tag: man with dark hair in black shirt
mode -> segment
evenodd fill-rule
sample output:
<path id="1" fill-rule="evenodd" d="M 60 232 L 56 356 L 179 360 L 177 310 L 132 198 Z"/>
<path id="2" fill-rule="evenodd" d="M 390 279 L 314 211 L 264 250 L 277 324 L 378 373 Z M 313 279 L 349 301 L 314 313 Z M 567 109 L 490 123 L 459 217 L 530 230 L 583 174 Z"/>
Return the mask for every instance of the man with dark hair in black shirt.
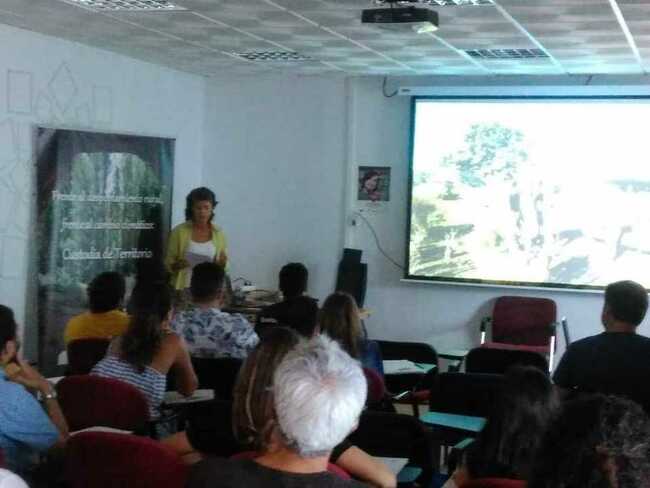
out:
<path id="1" fill-rule="evenodd" d="M 585 338 L 570 345 L 559 364 L 553 378 L 556 385 L 563 389 L 581 392 L 597 392 L 625 396 L 639 403 L 650 413 L 650 338 L 636 334 L 636 329 L 643 320 L 648 308 L 648 294 L 644 287 L 632 281 L 620 281 L 607 285 L 601 318 L 605 331 L 598 335 Z"/>
<path id="2" fill-rule="evenodd" d="M 272 325 L 281 325 L 294 329 L 303 336 L 309 338 L 316 332 L 318 306 L 316 300 L 306 295 L 308 276 L 308 269 L 301 263 L 287 263 L 279 272 L 279 288 L 283 295 L 283 301 L 265 308 L 258 317 L 257 330 L 258 334 L 263 335 L 265 327 Z"/>

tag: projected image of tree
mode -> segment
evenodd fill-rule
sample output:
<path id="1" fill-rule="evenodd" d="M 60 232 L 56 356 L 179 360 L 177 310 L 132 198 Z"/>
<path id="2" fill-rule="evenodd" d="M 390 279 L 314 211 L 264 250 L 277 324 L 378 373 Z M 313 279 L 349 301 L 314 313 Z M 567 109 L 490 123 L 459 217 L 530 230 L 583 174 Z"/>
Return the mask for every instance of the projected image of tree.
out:
<path id="1" fill-rule="evenodd" d="M 552 124 L 532 111 L 544 112 L 539 103 L 516 114 L 512 107 L 500 117 L 495 103 L 473 118 L 456 105 L 456 119 L 440 117 L 440 107 L 436 107 L 436 124 L 416 126 L 414 153 L 409 254 L 409 276 L 536 284 L 602 285 L 624 278 L 643 280 L 650 266 L 650 195 L 650 172 L 644 162 L 641 172 L 637 163 L 621 152 L 621 141 L 613 145 L 611 127 L 603 127 L 603 119 L 583 114 L 582 125 L 575 125 L 575 103 L 567 112 L 567 118 L 557 117 L 556 106 Z M 586 126 L 584 133 L 575 129 Z"/>
<path id="2" fill-rule="evenodd" d="M 546 242 L 543 232 L 543 209 L 534 204 L 545 200 L 542 192 L 534 197 L 538 202 L 524 202 L 525 196 L 518 190 L 520 173 L 527 159 L 527 154 L 522 145 L 523 136 L 520 132 L 498 124 L 472 126 L 465 138 L 466 147 L 443 158 L 442 164 L 455 170 L 455 178 L 444 182 L 444 190 L 441 194 L 429 193 L 433 198 L 414 199 L 413 212 L 416 217 L 415 224 L 419 239 L 413 241 L 414 274 L 452 274 L 457 271 L 470 272 L 476 269 L 475 263 L 506 256 L 510 259 L 526 260 L 531 254 L 540 255 Z M 451 222 L 446 216 L 461 213 L 467 207 L 489 207 L 498 218 L 498 222 L 478 221 L 461 222 L 454 218 Z M 535 226 L 537 231 L 535 236 L 527 235 Z M 534 221 L 536 226 L 525 225 Z"/>

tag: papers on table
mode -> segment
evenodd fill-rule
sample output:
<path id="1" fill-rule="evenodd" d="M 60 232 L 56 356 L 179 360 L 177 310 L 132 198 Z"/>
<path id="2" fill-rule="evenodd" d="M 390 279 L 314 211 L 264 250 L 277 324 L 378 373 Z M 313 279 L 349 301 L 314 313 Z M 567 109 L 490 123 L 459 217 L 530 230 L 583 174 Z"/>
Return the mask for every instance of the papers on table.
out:
<path id="1" fill-rule="evenodd" d="M 57 366 L 67 366 L 68 364 L 68 359 L 67 352 L 68 351 L 64 350 L 57 355 Z"/>
<path id="2" fill-rule="evenodd" d="M 193 403 L 214 400 L 214 391 L 211 389 L 197 389 L 192 396 L 186 397 L 176 391 L 172 391 L 166 392 L 163 404 L 170 405 L 177 405 L 189 403 Z"/>
<path id="3" fill-rule="evenodd" d="M 48 382 L 49 382 L 54 385 L 55 385 L 64 378 L 64 376 L 60 376 L 58 377 L 54 377 L 46 378 Z"/>
<path id="4" fill-rule="evenodd" d="M 405 467 L 409 460 L 405 458 L 397 458 L 381 457 L 376 458 L 387 466 L 392 473 L 396 475 Z"/>
<path id="5" fill-rule="evenodd" d="M 133 431 L 124 430 L 103 426 L 93 426 L 95 427 L 90 427 L 69 433 L 70 437 L 71 436 L 84 432 L 103 432 L 107 433 L 126 434 L 133 434 Z"/>
<path id="6" fill-rule="evenodd" d="M 206 262 L 212 262 L 213 259 L 210 256 L 191 252 L 187 251 L 184 257 L 189 264 L 192 269 L 197 265 Z"/>
<path id="7" fill-rule="evenodd" d="M 437 366 L 430 364 L 415 363 L 407 360 L 384 360 L 383 363 L 384 375 L 399 374 L 425 374 Z"/>

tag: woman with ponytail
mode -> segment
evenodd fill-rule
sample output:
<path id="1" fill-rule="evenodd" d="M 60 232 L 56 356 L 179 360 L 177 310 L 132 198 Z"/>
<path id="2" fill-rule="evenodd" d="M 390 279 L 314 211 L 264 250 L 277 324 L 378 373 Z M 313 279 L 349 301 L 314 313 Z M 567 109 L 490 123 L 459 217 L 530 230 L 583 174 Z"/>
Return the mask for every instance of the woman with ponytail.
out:
<path id="1" fill-rule="evenodd" d="M 166 377 L 170 369 L 174 368 L 177 388 L 182 395 L 190 396 L 198 386 L 198 381 L 192 366 L 187 347 L 182 338 L 173 333 L 169 327 L 172 311 L 172 291 L 166 280 L 148 283 L 139 283 L 135 289 L 131 298 L 132 313 L 128 329 L 125 334 L 113 340 L 105 357 L 93 368 L 92 373 L 100 376 L 118 379 L 129 383 L 141 390 L 147 399 L 152 419 L 160 417 L 160 408 L 166 388 Z"/>

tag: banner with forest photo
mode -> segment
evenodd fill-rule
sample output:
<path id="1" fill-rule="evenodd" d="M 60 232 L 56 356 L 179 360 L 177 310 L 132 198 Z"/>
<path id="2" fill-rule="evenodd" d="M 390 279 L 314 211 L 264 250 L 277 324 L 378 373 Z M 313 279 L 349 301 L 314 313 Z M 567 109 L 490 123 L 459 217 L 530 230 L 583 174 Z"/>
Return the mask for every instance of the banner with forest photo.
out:
<path id="1" fill-rule="evenodd" d="M 67 320 L 87 309 L 86 288 L 92 278 L 103 271 L 118 271 L 126 277 L 127 291 L 133 287 L 137 266 L 144 260 L 161 260 L 165 238 L 170 228 L 174 153 L 174 139 L 45 128 L 37 127 L 36 132 L 37 213 L 36 236 L 37 306 L 40 368 L 47 374 L 57 373 L 57 358 L 64 349 L 63 333 Z"/>

